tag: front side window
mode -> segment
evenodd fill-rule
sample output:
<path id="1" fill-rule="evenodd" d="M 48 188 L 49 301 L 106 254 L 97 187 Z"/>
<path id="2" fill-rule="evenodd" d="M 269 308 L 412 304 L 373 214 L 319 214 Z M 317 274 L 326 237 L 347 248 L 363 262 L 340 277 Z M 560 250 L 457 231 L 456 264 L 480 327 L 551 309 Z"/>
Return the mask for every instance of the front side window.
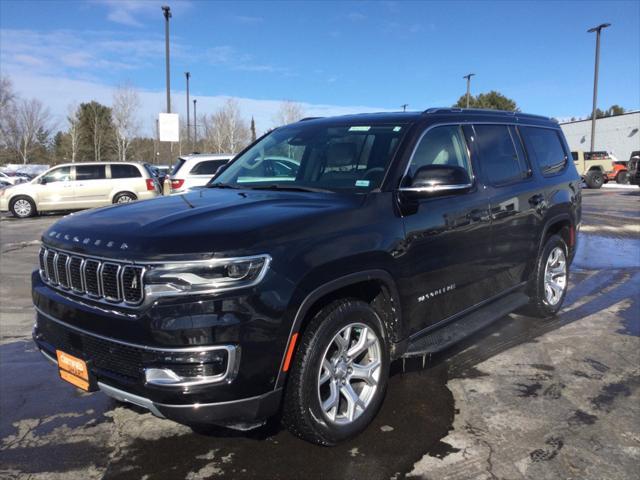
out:
<path id="1" fill-rule="evenodd" d="M 126 165 L 111 164 L 111 179 L 120 178 L 134 178 L 141 177 L 142 175 L 138 168 L 133 165 Z"/>
<path id="2" fill-rule="evenodd" d="M 366 192 L 380 186 L 406 128 L 405 124 L 372 124 L 328 125 L 301 122 L 274 130 L 230 164 L 217 178 L 210 183 L 211 188 L 218 185 L 248 188 L 280 188 L 285 189 Z"/>
<path id="3" fill-rule="evenodd" d="M 42 178 L 43 183 L 48 183 L 68 181 L 70 180 L 71 172 L 71 168 L 69 166 L 56 168 L 45 174 Z"/>
<path id="4" fill-rule="evenodd" d="M 191 169 L 190 174 L 195 175 L 209 175 L 211 176 L 215 174 L 219 167 L 227 163 L 227 160 L 208 160 L 206 161 L 201 161 Z"/>
<path id="5" fill-rule="evenodd" d="M 551 175 L 563 170 L 567 162 L 567 157 L 557 132 L 551 129 L 531 127 L 520 127 L 521 134 L 530 157 L 534 158 L 541 170 L 543 175 Z"/>
<path id="6" fill-rule="evenodd" d="M 104 179 L 106 178 L 104 165 L 85 165 L 81 166 L 76 166 L 76 180 L 79 181 L 91 180 Z"/>
<path id="7" fill-rule="evenodd" d="M 424 135 L 417 146 L 409 166 L 408 175 L 412 179 L 419 168 L 430 165 L 444 165 L 455 166 L 463 168 L 468 172 L 470 179 L 472 175 L 467 148 L 463 133 L 460 126 L 443 126 L 433 128 Z"/>
<path id="8" fill-rule="evenodd" d="M 476 142 L 479 153 L 481 167 L 486 176 L 488 181 L 493 185 L 501 185 L 520 180 L 528 175 L 528 170 L 523 164 L 523 159 L 519 159 L 510 129 L 505 125 L 475 125 Z"/>

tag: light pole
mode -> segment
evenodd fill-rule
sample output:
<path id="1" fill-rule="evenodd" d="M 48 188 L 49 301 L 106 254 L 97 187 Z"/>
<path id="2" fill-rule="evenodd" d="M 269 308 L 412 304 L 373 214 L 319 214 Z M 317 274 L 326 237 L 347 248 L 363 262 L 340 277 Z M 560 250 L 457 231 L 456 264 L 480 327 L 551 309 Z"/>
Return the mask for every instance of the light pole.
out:
<path id="1" fill-rule="evenodd" d="M 403 112 L 406 112 L 406 108 L 408 107 L 408 104 L 402 104 L 401 107 L 403 108 Z"/>
<path id="2" fill-rule="evenodd" d="M 467 80 L 466 102 L 466 108 L 469 108 L 470 102 L 470 87 L 471 77 L 476 75 L 474 73 L 470 73 L 462 77 Z"/>
<path id="3" fill-rule="evenodd" d="M 170 7 L 166 5 L 161 7 L 165 20 L 165 41 L 166 63 L 166 105 L 167 113 L 171 113 L 170 88 L 170 58 L 169 35 L 169 20 L 171 17 Z"/>
<path id="4" fill-rule="evenodd" d="M 194 137 L 193 150 L 195 151 L 197 140 L 197 99 L 193 99 L 194 113 L 194 123 L 193 121 L 194 129 Z"/>
<path id="5" fill-rule="evenodd" d="M 186 82 L 186 96 L 187 118 L 187 142 L 190 143 L 190 111 L 189 90 L 189 80 L 191 75 L 190 72 L 185 72 Z"/>
<path id="6" fill-rule="evenodd" d="M 594 152 L 595 136 L 596 115 L 597 103 L 598 72 L 599 70 L 599 62 L 600 42 L 601 30 L 610 26 L 610 23 L 604 23 L 590 29 L 586 32 L 591 33 L 596 32 L 596 43 L 595 64 L 594 79 L 593 100 L 592 113 L 591 136 L 590 151 Z"/>

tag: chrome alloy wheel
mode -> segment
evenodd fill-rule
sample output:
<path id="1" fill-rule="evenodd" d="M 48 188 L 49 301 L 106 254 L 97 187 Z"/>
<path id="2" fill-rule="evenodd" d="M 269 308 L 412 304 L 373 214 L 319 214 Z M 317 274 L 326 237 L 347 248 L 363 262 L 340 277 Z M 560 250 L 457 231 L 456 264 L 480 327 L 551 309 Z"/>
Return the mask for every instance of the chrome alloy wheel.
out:
<path id="1" fill-rule="evenodd" d="M 129 203 L 133 201 L 133 200 L 130 196 L 126 195 L 121 195 L 117 200 L 117 204 Z"/>
<path id="2" fill-rule="evenodd" d="M 382 354 L 380 341 L 373 328 L 361 323 L 352 323 L 341 329 L 333 338 L 324 352 L 318 374 L 317 390 L 321 408 L 325 416 L 330 422 L 341 425 L 350 424 L 356 419 L 367 409 L 377 390 L 380 377 Z"/>
<path id="3" fill-rule="evenodd" d="M 567 285 L 567 266 L 565 253 L 561 247 L 555 247 L 548 256 L 545 268 L 544 282 L 545 298 L 549 305 L 554 306 L 560 301 Z"/>
<path id="4" fill-rule="evenodd" d="M 15 201 L 13 206 L 15 213 L 20 217 L 28 217 L 32 211 L 32 207 L 29 201 L 25 199 L 19 199 Z"/>

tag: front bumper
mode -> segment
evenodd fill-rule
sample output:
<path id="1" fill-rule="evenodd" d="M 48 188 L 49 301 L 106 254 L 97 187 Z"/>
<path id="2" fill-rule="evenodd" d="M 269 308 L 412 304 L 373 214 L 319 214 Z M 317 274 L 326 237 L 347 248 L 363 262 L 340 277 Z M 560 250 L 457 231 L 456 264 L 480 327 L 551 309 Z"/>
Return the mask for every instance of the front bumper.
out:
<path id="1" fill-rule="evenodd" d="M 127 343 L 88 332 L 68 324 L 37 309 L 37 320 L 33 332 L 33 339 L 41 353 L 50 361 L 56 365 L 56 349 L 84 359 L 98 389 L 113 398 L 143 407 L 158 417 L 166 418 L 185 424 L 243 424 L 261 422 L 276 413 L 280 405 L 282 389 L 274 389 L 258 395 L 243 397 L 239 394 L 233 395 L 234 388 L 233 381 L 237 372 L 241 353 L 227 345 L 175 348 L 157 348 Z M 220 350 L 234 353 L 225 357 L 225 364 L 218 367 L 219 374 L 201 378 L 209 381 L 195 381 L 192 375 L 189 382 L 166 383 L 166 378 L 156 383 L 145 374 L 151 365 L 156 370 L 161 367 L 184 373 L 184 362 Z M 183 364 L 171 364 L 177 359 Z"/>

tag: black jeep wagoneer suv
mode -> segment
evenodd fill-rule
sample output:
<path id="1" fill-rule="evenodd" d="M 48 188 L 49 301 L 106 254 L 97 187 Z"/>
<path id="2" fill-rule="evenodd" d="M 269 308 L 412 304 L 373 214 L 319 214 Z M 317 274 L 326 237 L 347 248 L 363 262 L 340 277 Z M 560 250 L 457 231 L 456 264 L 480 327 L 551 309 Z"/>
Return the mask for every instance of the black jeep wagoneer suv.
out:
<path id="1" fill-rule="evenodd" d="M 563 303 L 581 215 L 580 181 L 559 125 L 547 118 L 519 113 L 453 109 L 432 109 L 419 113 L 386 113 L 308 119 L 268 132 L 221 169 L 206 187 L 184 194 L 88 211 L 64 217 L 43 234 L 38 270 L 33 273 L 33 299 L 38 313 L 33 338 L 44 355 L 58 365 L 60 377 L 87 391 L 98 390 L 184 424 L 224 424 L 246 429 L 282 410 L 283 423 L 300 437 L 327 446 L 359 433 L 372 421 L 384 398 L 391 360 L 440 351 L 460 338 L 517 309 L 538 316 L 553 316 Z"/>

